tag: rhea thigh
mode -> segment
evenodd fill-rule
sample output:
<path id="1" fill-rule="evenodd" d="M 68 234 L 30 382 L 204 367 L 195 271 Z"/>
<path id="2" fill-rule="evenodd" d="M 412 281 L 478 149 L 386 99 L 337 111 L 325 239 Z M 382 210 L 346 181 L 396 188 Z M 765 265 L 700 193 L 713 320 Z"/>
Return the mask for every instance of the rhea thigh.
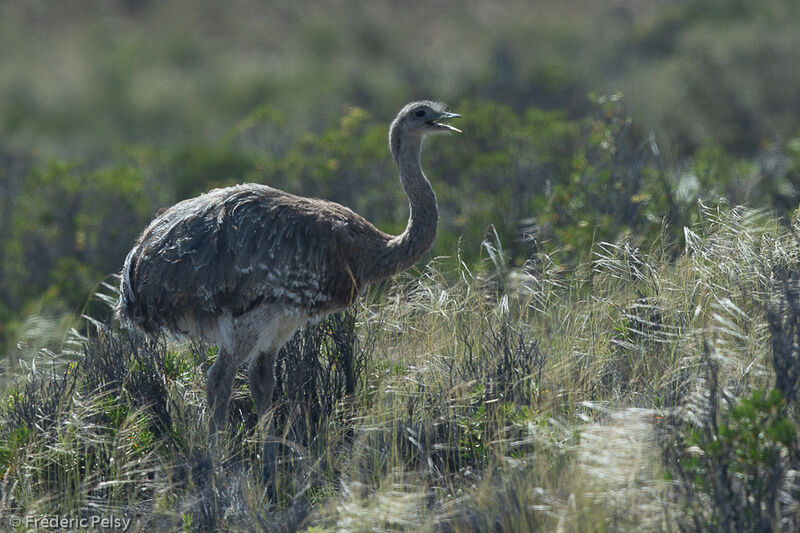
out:
<path id="1" fill-rule="evenodd" d="M 272 342 L 270 332 L 280 330 L 280 321 L 274 309 L 262 307 L 257 313 L 249 313 L 235 318 L 228 314 L 223 314 L 204 325 L 203 332 L 205 337 L 217 344 L 219 350 L 216 360 L 209 370 L 207 377 L 207 400 L 212 413 L 210 428 L 212 432 L 221 431 L 225 426 L 235 375 L 244 362 L 263 351 L 267 351 Z M 263 384 L 254 393 L 258 407 L 264 408 L 264 404 L 270 400 L 274 381 L 272 367 L 274 359 L 264 361 L 252 368 L 260 368 L 266 363 L 266 370 L 260 373 L 268 379 L 258 381 Z"/>
<path id="2" fill-rule="evenodd" d="M 261 328 L 249 358 L 248 376 L 251 393 L 259 416 L 263 415 L 271 405 L 275 379 L 275 365 L 278 352 L 294 334 L 308 319 L 308 314 L 300 311 L 293 311 L 271 307 L 259 310 L 250 317 L 249 324 L 257 324 L 257 318 L 261 319 Z"/>

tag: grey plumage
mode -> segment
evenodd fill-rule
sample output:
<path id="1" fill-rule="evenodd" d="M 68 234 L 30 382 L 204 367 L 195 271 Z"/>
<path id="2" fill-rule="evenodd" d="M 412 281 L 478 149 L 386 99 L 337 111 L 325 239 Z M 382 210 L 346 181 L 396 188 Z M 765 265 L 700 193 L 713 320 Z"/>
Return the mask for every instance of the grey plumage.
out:
<path id="1" fill-rule="evenodd" d="M 252 394 L 260 416 L 271 406 L 275 354 L 303 323 L 349 306 L 365 286 L 411 266 L 432 244 L 438 216 L 435 196 L 419 165 L 422 141 L 426 133 L 458 130 L 436 120 L 456 117 L 440 104 L 426 101 L 405 105 L 390 127 L 389 146 L 399 169 L 401 182 L 409 199 L 410 213 L 406 230 L 398 236 L 387 235 L 346 207 L 324 200 L 297 196 L 264 185 L 246 184 L 211 191 L 196 198 L 185 200 L 164 211 L 144 230 L 127 257 L 122 271 L 118 315 L 124 323 L 135 325 L 152 335 L 164 330 L 204 338 L 219 345 L 219 356 L 209 372 L 207 390 L 209 405 L 213 411 L 211 431 L 223 429 L 234 373 L 243 362 L 250 360 L 248 371 Z"/>
<path id="2" fill-rule="evenodd" d="M 357 251 L 354 246 L 356 239 L 387 240 L 386 236 L 375 231 L 366 220 L 345 208 L 334 203 L 299 197 L 262 185 L 248 184 L 212 191 L 196 198 L 180 202 L 159 216 L 144 233 L 126 261 L 123 304 L 125 316 L 151 334 L 163 329 L 180 332 L 177 320 L 189 311 L 202 326 L 224 311 L 236 318 L 262 303 L 301 307 L 313 314 L 322 314 L 349 304 L 359 289 L 363 273 L 351 274 L 348 267 L 357 269 Z"/>

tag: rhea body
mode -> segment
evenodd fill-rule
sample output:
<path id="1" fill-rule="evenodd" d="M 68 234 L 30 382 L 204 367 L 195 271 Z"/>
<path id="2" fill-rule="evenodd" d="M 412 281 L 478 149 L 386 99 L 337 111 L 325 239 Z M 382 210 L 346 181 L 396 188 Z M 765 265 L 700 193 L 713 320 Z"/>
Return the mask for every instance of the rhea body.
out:
<path id="1" fill-rule="evenodd" d="M 159 214 L 143 232 L 127 256 L 122 270 L 118 314 L 124 323 L 133 324 L 152 336 L 164 331 L 205 339 L 219 347 L 218 355 L 207 376 L 207 401 L 212 414 L 209 426 L 212 435 L 224 428 L 235 374 L 245 362 L 256 411 L 261 416 L 271 407 L 277 351 L 306 323 L 349 306 L 368 284 L 379 281 L 413 265 L 432 246 L 438 218 L 436 197 L 419 163 L 425 134 L 460 130 L 439 121 L 460 116 L 446 112 L 442 104 L 422 100 L 405 105 L 390 126 L 389 146 L 411 209 L 406 229 L 399 235 L 385 234 L 352 210 L 331 201 L 298 196 L 256 183 L 217 189 L 177 204 Z"/>

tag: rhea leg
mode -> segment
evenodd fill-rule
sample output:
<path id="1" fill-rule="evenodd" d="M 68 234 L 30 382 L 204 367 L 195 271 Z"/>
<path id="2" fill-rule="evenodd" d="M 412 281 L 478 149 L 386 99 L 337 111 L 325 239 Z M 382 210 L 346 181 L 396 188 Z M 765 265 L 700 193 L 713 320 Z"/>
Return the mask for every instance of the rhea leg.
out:
<path id="1" fill-rule="evenodd" d="M 233 386 L 233 381 L 239 365 L 236 359 L 231 352 L 220 347 L 217 359 L 208 371 L 207 376 L 207 400 L 211 415 L 209 426 L 209 432 L 213 436 L 225 429 L 227 421 L 228 409 Z"/>
<path id="2" fill-rule="evenodd" d="M 260 348 L 251 361 L 248 368 L 248 375 L 251 393 L 259 419 L 263 418 L 268 411 L 272 404 L 272 396 L 275 384 L 275 366 L 278 352 L 307 318 L 300 313 L 288 316 L 284 315 L 281 320 L 277 320 L 270 325 L 271 327 L 263 331 L 258 344 Z M 266 425 L 266 437 L 262 453 L 264 472 L 267 477 L 274 477 L 276 470 L 277 442 L 274 438 L 275 429 L 272 420 L 267 420 Z"/>
<path id="3" fill-rule="evenodd" d="M 278 352 L 291 338 L 297 329 L 304 324 L 309 316 L 299 311 L 292 313 L 281 313 L 279 309 L 273 308 L 265 308 L 257 311 L 260 315 L 254 313 L 247 323 L 261 325 L 250 359 L 248 370 L 249 383 L 257 414 L 260 418 L 268 411 L 272 403 L 272 396 L 275 384 L 275 366 Z M 255 317 L 261 318 L 261 321 L 256 322 Z"/>
<path id="4" fill-rule="evenodd" d="M 275 384 L 275 366 L 277 351 L 270 349 L 258 354 L 252 359 L 248 367 L 248 376 L 250 389 L 257 413 L 260 419 L 268 411 L 272 403 L 272 396 Z"/>
<path id="5" fill-rule="evenodd" d="M 260 421 L 272 405 L 272 396 L 275 384 L 275 364 L 277 352 L 269 349 L 255 354 L 248 367 L 248 377 L 251 394 Z M 272 440 L 273 432 L 273 424 L 270 419 L 267 428 L 267 439 L 263 446 L 262 455 L 266 477 L 272 476 L 275 471 L 275 461 L 276 453 L 275 444 Z"/>
<path id="6" fill-rule="evenodd" d="M 277 352 L 306 320 L 309 316 L 299 311 L 289 312 L 275 306 L 261 306 L 232 320 L 230 316 L 222 317 L 212 332 L 220 350 L 217 359 L 208 372 L 207 395 L 208 404 L 211 411 L 210 432 L 212 436 L 225 429 L 227 419 L 228 409 L 234 378 L 239 367 L 247 359 L 251 360 L 248 370 L 250 386 L 258 415 L 261 416 L 269 410 L 275 382 L 274 369 Z"/>

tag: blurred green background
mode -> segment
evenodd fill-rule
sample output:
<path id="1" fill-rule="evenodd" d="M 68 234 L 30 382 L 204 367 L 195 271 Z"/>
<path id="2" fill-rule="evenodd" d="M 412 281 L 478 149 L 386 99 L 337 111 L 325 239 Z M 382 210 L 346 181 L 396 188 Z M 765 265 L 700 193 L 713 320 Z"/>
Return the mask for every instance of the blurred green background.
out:
<path id="1" fill-rule="evenodd" d="M 463 115 L 460 137 L 430 139 L 423 157 L 441 205 L 441 227 L 431 256 L 461 257 L 469 264 L 478 263 L 484 238 L 498 236 L 514 264 L 522 264 L 533 251 L 546 251 L 567 268 L 596 242 L 626 235 L 645 244 L 666 230 L 679 250 L 683 226 L 695 220 L 698 201 L 748 203 L 782 214 L 797 206 L 800 164 L 800 2 L 784 0 L 623 0 L 319 2 L 89 0 L 61 2 L 23 0 L 0 3 L 0 344 L 10 354 L 43 340 L 42 331 L 63 328 L 86 304 L 88 296 L 107 275 L 118 271 L 132 242 L 158 209 L 216 186 L 251 181 L 343 202 L 389 232 L 404 227 L 408 208 L 386 148 L 387 125 L 401 105 L 416 97 L 443 100 Z"/>

